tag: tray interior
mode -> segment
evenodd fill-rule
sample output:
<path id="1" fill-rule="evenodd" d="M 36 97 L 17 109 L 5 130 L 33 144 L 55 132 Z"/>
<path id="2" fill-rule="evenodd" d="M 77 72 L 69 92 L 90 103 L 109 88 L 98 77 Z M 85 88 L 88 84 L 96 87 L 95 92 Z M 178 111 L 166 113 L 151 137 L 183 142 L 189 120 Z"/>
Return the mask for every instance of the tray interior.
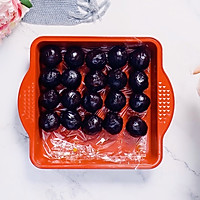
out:
<path id="1" fill-rule="evenodd" d="M 105 38 L 103 41 L 93 42 L 95 41 L 81 41 L 77 42 L 75 41 L 52 41 L 54 40 L 47 41 L 43 41 L 38 44 L 36 49 L 34 49 L 36 62 L 34 67 L 35 73 L 35 77 L 34 77 L 36 85 L 35 92 L 35 101 L 37 102 L 40 95 L 40 91 L 38 82 L 40 71 L 39 52 L 40 48 L 48 44 L 53 44 L 57 45 L 61 47 L 76 46 L 80 46 L 85 48 L 104 47 L 111 47 L 117 45 L 127 45 L 133 47 L 144 45 L 148 46 L 151 56 L 151 60 L 150 65 L 148 69 L 149 84 L 149 88 L 144 92 L 149 96 L 151 100 L 151 105 L 148 110 L 144 118 L 147 123 L 148 127 L 148 132 L 146 138 L 146 150 L 145 155 L 142 160 L 138 161 L 132 160 L 125 162 L 111 162 L 102 160 L 98 160 L 85 159 L 81 160 L 81 163 L 74 162 L 73 160 L 66 163 L 66 159 L 55 159 L 47 158 L 42 137 L 41 136 L 41 130 L 36 122 L 34 127 L 35 133 L 32 139 L 31 147 L 33 155 L 32 159 L 42 167 L 46 167 L 50 166 L 56 168 L 56 166 L 61 165 L 65 168 L 65 167 L 69 166 L 69 168 L 113 168 L 117 167 L 120 168 L 131 168 L 138 164 L 146 165 L 147 167 L 153 165 L 158 161 L 160 154 L 158 150 L 159 143 L 158 136 L 157 125 L 158 121 L 157 102 L 157 87 L 158 83 L 157 76 L 157 62 L 159 58 L 157 54 L 157 47 L 152 41 L 148 41 L 142 42 L 141 40 L 131 41 L 108 41 L 107 42 Z M 35 120 L 37 123 L 39 116 L 39 108 L 37 105 L 35 108 Z"/>

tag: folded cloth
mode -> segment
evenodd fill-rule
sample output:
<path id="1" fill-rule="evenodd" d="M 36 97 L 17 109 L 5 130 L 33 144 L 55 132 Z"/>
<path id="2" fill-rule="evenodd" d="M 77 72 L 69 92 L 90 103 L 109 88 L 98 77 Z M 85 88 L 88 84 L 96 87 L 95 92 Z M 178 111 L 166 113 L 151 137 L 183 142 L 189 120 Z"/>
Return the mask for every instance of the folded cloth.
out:
<path id="1" fill-rule="evenodd" d="M 109 0 L 102 0 L 104 1 L 96 0 L 32 0 L 33 7 L 30 10 L 25 16 L 22 21 L 33 24 L 54 25 L 74 25 L 87 22 L 91 22 L 95 21 L 103 16 L 107 10 L 110 4 Z"/>

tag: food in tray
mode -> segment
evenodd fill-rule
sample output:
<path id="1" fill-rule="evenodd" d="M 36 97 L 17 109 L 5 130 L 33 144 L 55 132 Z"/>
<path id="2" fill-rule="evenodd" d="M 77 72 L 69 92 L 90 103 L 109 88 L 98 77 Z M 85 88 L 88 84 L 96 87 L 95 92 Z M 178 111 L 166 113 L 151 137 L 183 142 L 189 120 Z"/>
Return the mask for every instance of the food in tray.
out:
<path id="1" fill-rule="evenodd" d="M 52 89 L 45 91 L 39 98 L 39 105 L 43 107 L 48 110 L 50 110 L 56 108 L 60 102 L 60 96 L 58 92 L 54 89 Z"/>
<path id="2" fill-rule="evenodd" d="M 45 67 L 52 68 L 53 68 L 57 66 L 62 60 L 62 55 L 59 47 L 54 45 L 48 45 L 46 46 L 45 46 L 41 49 L 40 54 L 40 59 L 41 63 L 42 63 L 47 66 Z"/>
<path id="3" fill-rule="evenodd" d="M 106 76 L 103 72 L 99 71 L 95 70 L 97 71 L 92 71 L 88 73 L 85 77 L 85 84 L 88 89 L 88 90 L 93 91 L 98 91 L 104 88 L 105 88 L 106 84 L 107 81 Z"/>
<path id="4" fill-rule="evenodd" d="M 120 91 L 113 91 L 111 90 L 108 94 L 105 101 L 105 106 L 112 111 L 114 111 L 118 112 L 122 110 L 122 109 L 126 104 L 126 98 L 124 94 Z"/>
<path id="5" fill-rule="evenodd" d="M 82 129 L 84 133 L 90 135 L 94 135 L 101 131 L 102 129 L 102 124 L 103 120 L 101 118 L 94 114 L 90 114 L 86 115 L 83 121 L 82 125 Z"/>
<path id="6" fill-rule="evenodd" d="M 70 69 L 66 69 L 62 74 L 61 79 L 62 84 L 68 88 L 69 89 L 77 89 L 81 83 L 81 79 L 82 79 L 80 72 L 75 70 Z"/>
<path id="7" fill-rule="evenodd" d="M 113 135 L 120 133 L 125 122 L 126 130 L 134 137 L 144 136 L 147 132 L 147 126 L 144 120 L 137 116 L 129 116 L 128 122 L 124 121 L 119 112 L 122 111 L 128 101 L 127 106 L 136 112 L 141 113 L 147 110 L 150 104 L 150 98 L 143 92 L 149 87 L 148 77 L 144 70 L 148 67 L 150 59 L 147 51 L 143 48 L 137 48 L 128 55 L 127 51 L 125 46 L 114 46 L 105 50 L 101 50 L 101 48 L 89 49 L 85 50 L 84 47 L 71 46 L 66 49 L 66 54 L 60 51 L 65 47 L 60 47 L 53 45 L 48 45 L 40 49 L 41 73 L 39 79 L 40 87 L 44 86 L 46 89 L 41 89 L 41 94 L 39 100 L 39 106 L 43 107 L 46 111 L 40 109 L 41 113 L 39 121 L 40 128 L 46 131 L 54 131 L 59 127 L 60 123 L 68 130 L 74 130 L 81 129 L 86 134 L 91 135 L 95 135 L 104 129 L 109 133 Z M 99 110 L 105 113 L 102 118 L 97 115 Z M 63 53 L 65 63 L 61 64 L 62 60 Z M 128 64 L 130 67 L 121 68 Z M 80 116 L 80 107 L 83 113 Z M 81 81 L 83 75 L 84 85 Z"/>
<path id="8" fill-rule="evenodd" d="M 111 70 L 108 74 L 107 77 L 108 75 L 108 81 L 107 79 L 108 84 L 111 89 L 120 90 L 124 88 L 126 86 L 127 82 L 127 78 L 126 74 L 119 69 L 115 70 Z"/>
<path id="9" fill-rule="evenodd" d="M 82 121 L 80 116 L 78 112 L 76 111 L 66 110 L 68 111 L 62 111 L 60 117 L 60 121 L 63 126 L 69 130 L 75 130 L 79 129 L 81 125 L 81 121 Z"/>
<path id="10" fill-rule="evenodd" d="M 60 125 L 60 121 L 59 117 L 57 113 L 53 111 L 48 111 L 41 113 L 39 119 L 39 125 L 43 130 L 49 132 L 47 131 L 52 131 L 57 130 Z"/>
<path id="11" fill-rule="evenodd" d="M 108 132 L 113 135 L 120 133 L 121 129 L 122 131 L 123 124 L 123 120 L 117 113 L 109 112 L 108 112 L 105 117 L 104 121 L 103 122 L 103 128 Z"/>
<path id="12" fill-rule="evenodd" d="M 60 72 L 58 70 L 54 69 L 49 69 L 51 70 L 48 70 L 41 74 L 40 78 L 39 79 L 40 84 L 47 88 L 54 88 L 60 84 Z"/>
<path id="13" fill-rule="evenodd" d="M 146 111 L 148 108 L 150 104 L 150 99 L 146 94 L 142 93 L 136 94 L 138 93 L 134 93 L 130 96 L 129 103 L 129 104 L 132 110 L 133 109 L 135 111 L 140 113 Z"/>
<path id="14" fill-rule="evenodd" d="M 74 110 L 78 108 L 80 106 L 81 102 L 81 94 L 77 91 L 73 90 L 69 90 L 65 89 L 66 90 L 62 91 L 61 96 L 61 102 L 64 107 L 70 110 Z"/>
<path id="15" fill-rule="evenodd" d="M 94 49 L 96 50 L 89 51 L 86 56 L 86 63 L 87 67 L 91 69 L 92 70 L 100 70 L 104 68 L 107 62 L 106 54 L 102 51 L 98 49 Z"/>
<path id="16" fill-rule="evenodd" d="M 133 71 L 135 72 L 131 72 L 129 76 L 129 84 L 133 91 L 137 93 L 143 92 L 144 90 L 148 88 L 149 85 L 148 81 L 148 77 L 145 72 L 141 71 Z"/>
<path id="17" fill-rule="evenodd" d="M 67 48 L 67 50 L 65 54 L 64 59 L 68 67 L 72 68 L 74 68 L 72 69 L 77 68 L 83 65 L 84 61 L 85 55 L 82 49 L 83 48 L 77 47 L 72 47 L 74 46 Z"/>
<path id="18" fill-rule="evenodd" d="M 93 92 L 86 92 L 83 96 L 82 101 L 82 105 L 86 111 L 93 113 L 94 113 L 98 110 L 102 108 L 103 104 L 103 101 L 100 95 L 100 94 Z"/>
<path id="19" fill-rule="evenodd" d="M 111 49 L 108 53 L 108 60 L 109 64 L 112 68 L 113 69 L 121 68 L 121 67 L 125 66 L 126 62 L 127 64 L 128 55 L 124 46 L 116 46 L 112 48 Z"/>
<path id="20" fill-rule="evenodd" d="M 147 132 L 148 128 L 146 122 L 144 120 L 137 116 L 134 116 L 130 117 L 126 125 L 126 130 L 128 131 L 130 135 L 134 137 L 138 137 L 145 136 Z"/>
<path id="21" fill-rule="evenodd" d="M 131 53 L 129 55 L 129 64 L 133 67 L 134 67 L 135 70 L 145 70 L 149 65 L 150 60 L 149 53 L 143 48 L 140 47 L 138 48 Z"/>

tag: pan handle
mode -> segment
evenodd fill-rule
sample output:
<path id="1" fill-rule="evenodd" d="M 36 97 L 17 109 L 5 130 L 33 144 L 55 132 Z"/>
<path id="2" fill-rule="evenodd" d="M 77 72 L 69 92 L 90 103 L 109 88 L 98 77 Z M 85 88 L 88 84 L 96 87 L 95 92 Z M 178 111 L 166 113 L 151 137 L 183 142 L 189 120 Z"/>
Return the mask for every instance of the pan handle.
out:
<path id="1" fill-rule="evenodd" d="M 162 68 L 160 69 L 162 69 L 161 73 L 158 73 L 157 95 L 157 103 L 158 123 L 158 135 L 162 138 L 167 130 L 172 120 L 173 115 L 174 111 L 174 94 L 172 86 L 168 77 Z"/>
<path id="2" fill-rule="evenodd" d="M 37 123 L 35 119 L 35 102 L 36 104 L 35 97 L 35 89 L 34 76 L 32 68 L 30 67 L 28 72 L 26 74 L 22 82 L 19 90 L 18 101 L 18 110 L 21 121 L 24 127 L 30 138 L 31 140 L 31 137 L 35 131 L 35 123 Z"/>

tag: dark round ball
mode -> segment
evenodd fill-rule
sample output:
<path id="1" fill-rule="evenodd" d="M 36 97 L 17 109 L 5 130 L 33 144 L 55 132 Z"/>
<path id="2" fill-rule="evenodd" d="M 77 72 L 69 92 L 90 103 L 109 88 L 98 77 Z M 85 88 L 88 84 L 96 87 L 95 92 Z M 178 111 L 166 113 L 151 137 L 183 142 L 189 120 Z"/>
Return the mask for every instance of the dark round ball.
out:
<path id="1" fill-rule="evenodd" d="M 61 102 L 64 107 L 70 110 L 74 110 L 80 106 L 81 102 L 81 95 L 78 91 L 72 90 L 64 90 L 61 95 L 62 95 L 61 98 Z"/>
<path id="2" fill-rule="evenodd" d="M 77 68 L 83 65 L 84 61 L 85 54 L 84 54 L 83 50 L 79 47 L 69 47 L 67 50 L 66 55 L 65 53 L 64 59 L 68 67 L 73 68 Z"/>
<path id="3" fill-rule="evenodd" d="M 53 88 L 59 85 L 60 83 L 60 75 L 59 71 L 55 70 L 57 69 L 52 69 L 50 70 L 49 70 L 40 75 L 39 82 L 39 83 L 47 88 Z"/>
<path id="4" fill-rule="evenodd" d="M 60 97 L 57 91 L 53 89 L 49 90 L 48 90 L 40 96 L 39 101 L 39 103 L 40 105 L 48 110 L 56 108 L 57 106 L 60 102 Z"/>
<path id="5" fill-rule="evenodd" d="M 84 133 L 90 135 L 94 135 L 101 131 L 102 129 L 102 119 L 96 115 L 89 114 L 88 116 L 87 114 L 82 124 L 82 129 Z"/>
<path id="6" fill-rule="evenodd" d="M 127 78 L 126 74 L 119 69 L 115 70 L 113 72 L 113 70 L 108 73 L 108 84 L 110 87 L 111 88 L 116 90 L 120 90 L 124 88 L 126 86 L 127 82 Z"/>
<path id="7" fill-rule="evenodd" d="M 126 51 L 125 47 L 121 46 L 116 46 L 112 48 L 108 53 L 108 61 L 110 66 L 114 69 L 120 68 L 124 66 L 127 62 L 128 58 L 128 55 Z"/>
<path id="8" fill-rule="evenodd" d="M 40 61 L 45 65 L 50 68 L 54 68 L 55 67 L 62 61 L 62 57 L 60 48 L 58 46 L 52 45 L 48 45 L 41 48 L 40 53 Z"/>
<path id="9" fill-rule="evenodd" d="M 100 70 L 104 68 L 107 62 L 106 55 L 105 53 L 100 50 L 93 50 L 89 52 L 88 52 L 86 57 L 86 61 L 87 67 L 91 69 L 92 70 Z"/>
<path id="10" fill-rule="evenodd" d="M 57 113 L 48 111 L 49 112 L 42 113 L 39 118 L 39 127 L 43 129 L 43 130 L 48 132 L 49 130 L 49 132 L 57 130 L 59 128 L 60 124 L 59 115 L 58 117 Z"/>
<path id="11" fill-rule="evenodd" d="M 148 82 L 148 76 L 142 71 L 138 71 L 131 73 L 129 77 L 129 84 L 132 89 L 135 93 L 139 93 L 144 91 L 144 90 L 148 88 L 149 83 Z"/>
<path id="12" fill-rule="evenodd" d="M 88 90 L 93 91 L 95 92 L 100 90 L 104 88 L 106 85 L 106 78 L 105 74 L 100 71 L 92 71 L 88 73 L 85 77 L 85 84 L 88 89 Z"/>
<path id="13" fill-rule="evenodd" d="M 148 109 L 148 108 L 150 104 L 150 98 L 146 95 L 144 93 L 140 93 L 138 94 L 132 94 L 129 101 L 129 104 L 132 110 L 133 109 L 135 111 L 140 113 L 143 112 Z"/>
<path id="14" fill-rule="evenodd" d="M 103 122 L 103 126 L 106 131 L 113 135 L 118 134 L 122 129 L 123 123 L 123 119 L 115 113 L 108 112 L 110 113 L 107 113 L 105 118 Z"/>
<path id="15" fill-rule="evenodd" d="M 103 101 L 101 97 L 98 93 L 90 92 L 92 93 L 85 93 L 82 99 L 82 106 L 89 112 L 94 113 L 99 109 L 102 107 L 103 103 Z"/>
<path id="16" fill-rule="evenodd" d="M 76 130 L 80 128 L 81 124 L 82 121 L 80 116 L 78 112 L 76 111 L 72 111 L 69 110 L 61 112 L 60 119 L 61 123 L 66 129 L 71 130 Z"/>
<path id="17" fill-rule="evenodd" d="M 126 98 L 124 94 L 120 91 L 110 91 L 107 96 L 105 102 L 106 107 L 112 111 L 116 111 L 117 112 L 121 111 L 121 110 L 126 104 Z"/>
<path id="18" fill-rule="evenodd" d="M 81 83 L 81 79 L 82 79 L 80 72 L 74 70 L 68 69 L 66 69 L 63 73 L 61 77 L 61 81 L 63 85 L 67 87 L 69 89 L 77 89 Z"/>
<path id="19" fill-rule="evenodd" d="M 140 118 L 136 116 L 131 116 L 133 117 L 130 117 L 126 125 L 126 129 L 129 133 L 130 135 L 134 137 L 138 137 L 145 136 L 147 133 L 148 128 L 146 122 Z"/>
<path id="20" fill-rule="evenodd" d="M 150 59 L 149 55 L 145 49 L 143 48 L 139 48 L 137 49 L 131 53 L 129 55 L 129 64 L 133 67 L 134 67 L 135 70 L 145 70 L 149 65 Z"/>

